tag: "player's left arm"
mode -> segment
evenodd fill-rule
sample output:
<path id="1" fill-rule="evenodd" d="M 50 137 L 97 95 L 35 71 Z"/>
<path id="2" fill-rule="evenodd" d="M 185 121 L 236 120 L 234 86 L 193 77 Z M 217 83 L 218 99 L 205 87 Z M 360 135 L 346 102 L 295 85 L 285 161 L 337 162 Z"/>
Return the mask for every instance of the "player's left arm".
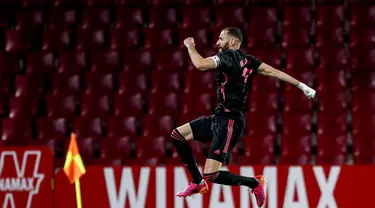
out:
<path id="1" fill-rule="evenodd" d="M 203 71 L 211 69 L 215 69 L 217 67 L 216 63 L 212 57 L 207 58 L 203 58 L 197 51 L 195 47 L 194 39 L 192 38 L 188 38 L 184 40 L 184 43 L 188 50 L 189 55 L 195 67 L 199 70 Z"/>
<path id="2" fill-rule="evenodd" d="M 257 71 L 260 74 L 267 76 L 274 77 L 285 82 L 289 83 L 294 85 L 303 91 L 305 95 L 309 98 L 314 98 L 316 93 L 316 91 L 305 84 L 299 81 L 293 77 L 289 75 L 288 74 L 276 69 L 269 65 L 264 63 L 262 63 L 259 67 Z"/>

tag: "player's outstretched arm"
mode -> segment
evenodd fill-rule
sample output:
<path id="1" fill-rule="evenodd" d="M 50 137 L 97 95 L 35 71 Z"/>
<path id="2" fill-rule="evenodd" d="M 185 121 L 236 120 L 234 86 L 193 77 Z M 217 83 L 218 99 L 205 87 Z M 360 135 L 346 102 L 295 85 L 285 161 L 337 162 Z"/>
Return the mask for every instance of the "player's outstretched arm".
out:
<path id="1" fill-rule="evenodd" d="M 214 60 L 211 58 L 203 58 L 197 51 L 195 47 L 194 39 L 190 37 L 184 40 L 184 45 L 187 47 L 190 58 L 194 65 L 197 69 L 202 71 L 216 68 L 216 64 Z"/>
<path id="2" fill-rule="evenodd" d="M 258 70 L 258 73 L 264 75 L 274 77 L 279 79 L 283 81 L 294 85 L 303 91 L 305 95 L 309 98 L 314 98 L 316 93 L 316 91 L 305 84 L 299 81 L 291 76 L 264 63 L 263 63 L 259 66 Z"/>

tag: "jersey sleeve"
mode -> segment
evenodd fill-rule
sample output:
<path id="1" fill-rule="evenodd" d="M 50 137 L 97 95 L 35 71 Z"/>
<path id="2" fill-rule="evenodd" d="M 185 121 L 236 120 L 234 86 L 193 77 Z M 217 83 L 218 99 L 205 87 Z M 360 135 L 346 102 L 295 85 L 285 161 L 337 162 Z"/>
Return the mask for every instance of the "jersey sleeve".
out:
<path id="1" fill-rule="evenodd" d="M 216 68 L 217 68 L 221 67 L 220 68 L 224 66 L 228 66 L 228 64 L 230 60 L 231 54 L 232 54 L 230 50 L 228 50 L 224 52 L 220 52 L 220 53 L 216 55 L 211 57 L 215 62 L 215 64 Z"/>
<path id="2" fill-rule="evenodd" d="M 262 61 L 261 61 L 255 57 L 251 55 L 249 55 L 248 58 L 250 60 L 249 62 L 250 66 L 249 67 L 253 69 L 253 73 L 258 73 L 258 69 L 259 67 L 262 63 Z"/>

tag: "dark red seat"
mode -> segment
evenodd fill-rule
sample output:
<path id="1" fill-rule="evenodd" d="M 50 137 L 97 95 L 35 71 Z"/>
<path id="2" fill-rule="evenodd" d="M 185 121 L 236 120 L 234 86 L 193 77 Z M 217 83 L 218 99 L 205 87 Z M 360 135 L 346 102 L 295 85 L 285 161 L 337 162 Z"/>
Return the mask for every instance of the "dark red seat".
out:
<path id="1" fill-rule="evenodd" d="M 313 111 L 313 107 L 314 105 L 313 100 L 308 99 L 303 92 L 299 89 L 293 86 L 287 86 L 284 92 L 284 107 L 283 111 L 285 112 L 294 113 L 302 113 L 306 114 L 314 112 Z"/>
<path id="2" fill-rule="evenodd" d="M 20 65 L 19 61 L 20 57 L 16 53 L 12 53 L 8 52 L 0 51 L 0 72 L 2 75 L 1 77 L 5 75 L 14 74 L 20 73 Z"/>
<path id="3" fill-rule="evenodd" d="M 283 114 L 282 128 L 283 138 L 290 136 L 295 136 L 295 137 L 299 136 L 308 135 L 312 136 L 312 122 L 313 116 L 312 112 L 306 113 L 299 112 L 293 113 L 295 112 L 289 112 L 291 113 L 287 113 Z M 281 141 L 284 142 L 284 140 Z"/>
<path id="4" fill-rule="evenodd" d="M 132 6 L 144 6 L 148 5 L 149 1 L 147 0 L 119 0 L 118 3 L 121 6 L 127 6 L 125 7 Z"/>
<path id="5" fill-rule="evenodd" d="M 277 92 L 269 93 L 266 94 L 259 91 L 255 91 L 251 93 L 249 103 L 249 108 L 250 112 L 257 112 L 270 113 L 274 113 L 278 111 L 279 107 L 279 95 Z"/>
<path id="6" fill-rule="evenodd" d="M 176 127 L 174 123 L 174 119 L 170 116 L 169 115 L 157 116 L 153 115 L 149 115 L 144 117 L 143 116 L 142 125 L 142 135 L 146 137 L 149 136 L 162 136 L 169 137 L 174 127 L 175 128 Z"/>
<path id="7" fill-rule="evenodd" d="M 185 63 L 186 63 L 184 50 L 180 48 L 170 48 L 172 49 L 167 49 L 160 53 L 155 54 L 155 60 L 156 70 L 168 71 L 173 72 L 180 72 L 185 70 L 186 68 Z"/>
<path id="8" fill-rule="evenodd" d="M 0 116 L 3 117 L 5 116 L 6 112 L 6 110 L 5 110 L 7 106 L 7 99 L 8 99 L 6 95 L 1 93 L 0 94 Z"/>
<path id="9" fill-rule="evenodd" d="M 78 116 L 76 117 L 75 118 L 73 124 L 73 130 L 76 134 L 78 139 L 79 138 L 94 137 L 98 138 L 102 133 L 102 121 L 101 119 L 97 117 Z"/>
<path id="10" fill-rule="evenodd" d="M 109 160 L 110 161 L 114 162 L 114 160 L 124 161 L 127 158 L 131 156 L 131 152 L 132 138 L 128 136 L 111 136 L 113 137 L 108 137 L 101 140 L 100 143 L 100 158 L 106 160 L 105 162 L 108 162 L 104 165 L 108 165 Z"/>
<path id="11" fill-rule="evenodd" d="M 182 113 L 205 114 L 211 114 L 213 109 L 213 97 L 211 93 L 208 93 L 202 92 L 198 95 L 195 91 L 190 93 L 184 93 L 183 97 L 182 98 Z M 191 97 L 195 97 L 195 99 L 191 99 Z"/>
<path id="12" fill-rule="evenodd" d="M 25 145 L 27 141 L 27 140 L 31 140 L 31 127 L 30 123 L 27 119 L 13 118 L 3 118 L 1 123 L 2 125 L 2 134 L 1 138 L 2 142 L 8 145 Z"/>
<path id="13" fill-rule="evenodd" d="M 184 80 L 185 85 L 184 92 L 192 92 L 204 90 L 205 91 L 213 90 L 214 88 L 215 77 L 215 73 L 209 72 L 210 71 L 205 72 L 201 72 L 197 70 L 187 70 L 185 74 L 185 82 Z"/>
<path id="14" fill-rule="evenodd" d="M 112 28 L 110 32 L 110 47 L 111 49 L 115 49 L 128 50 L 135 49 L 141 46 L 141 40 L 142 34 L 140 30 L 135 28 L 131 29 L 119 28 Z"/>
<path id="15" fill-rule="evenodd" d="M 16 76 L 14 79 L 14 96 L 17 97 L 24 97 L 28 96 L 29 97 L 33 97 L 37 99 L 43 92 L 44 78 L 42 74 L 36 73 L 35 74 L 31 74 L 27 76 Z"/>
<path id="16" fill-rule="evenodd" d="M 318 5 L 316 10 L 318 11 L 316 13 L 317 21 L 316 23 L 317 29 L 322 28 L 330 28 L 338 26 L 344 26 L 345 20 L 345 9 L 343 4 L 341 5 Z"/>
<path id="17" fill-rule="evenodd" d="M 38 118 L 36 121 L 36 126 L 38 138 L 40 140 L 52 140 L 61 141 L 67 137 L 68 129 L 67 125 L 67 121 L 63 118 L 55 118 L 57 119 L 49 118 L 46 119 L 42 118 Z"/>
<path id="18" fill-rule="evenodd" d="M 351 86 L 350 88 L 353 95 L 356 96 L 355 94 L 364 92 L 369 92 L 373 91 L 374 88 L 375 90 L 375 73 L 371 71 L 362 70 L 359 70 L 351 72 Z"/>
<path id="19" fill-rule="evenodd" d="M 33 39 L 31 37 L 27 37 L 25 30 L 17 30 L 8 29 L 5 33 L 5 51 L 8 52 L 13 52 L 18 53 L 23 52 L 30 48 L 31 46 L 31 42 L 33 42 L 29 39 Z"/>
<path id="20" fill-rule="evenodd" d="M 317 84 L 318 96 L 320 95 L 319 91 L 321 91 L 325 90 L 333 93 L 346 91 L 347 85 L 346 75 L 346 71 L 344 70 L 334 70 L 323 68 L 318 68 L 317 71 L 316 75 L 317 79 Z"/>
<path id="21" fill-rule="evenodd" d="M 322 165 L 342 165 L 347 163 L 348 154 L 347 149 L 348 144 L 346 131 L 345 133 L 341 134 L 334 134 L 318 135 L 317 148 L 318 153 L 316 161 L 317 164 Z"/>
<path id="22" fill-rule="evenodd" d="M 11 76 L 8 74 L 4 74 L 0 73 L 1 74 L 0 79 L 0 95 L 5 95 L 9 93 L 10 92 L 11 80 Z"/>
<path id="23" fill-rule="evenodd" d="M 350 36 L 349 34 L 350 40 L 350 47 L 353 48 L 365 48 L 369 46 L 371 47 L 375 46 L 375 29 L 371 28 L 365 28 L 358 26 L 356 27 L 351 27 L 350 32 Z"/>
<path id="24" fill-rule="evenodd" d="M 305 69 L 303 70 L 313 69 L 315 66 L 315 51 L 311 48 L 307 49 L 291 49 L 286 51 L 286 59 L 287 67 L 285 68 L 298 69 Z"/>
<path id="25" fill-rule="evenodd" d="M 119 76 L 118 83 L 118 93 L 121 94 L 128 92 L 139 92 L 144 93 L 148 91 L 148 78 L 147 74 L 143 73 L 142 73 L 123 72 L 118 75 Z"/>
<path id="26" fill-rule="evenodd" d="M 34 31 L 42 26 L 43 20 L 44 22 L 44 17 L 43 10 L 37 9 L 34 10 L 24 9 L 23 10 L 19 10 L 16 15 L 16 30 L 25 29 L 32 31 Z"/>
<path id="27" fill-rule="evenodd" d="M 247 46 L 252 49 L 266 49 L 272 47 L 274 47 L 276 44 L 276 32 L 277 32 L 275 28 L 270 27 L 268 28 L 257 28 L 257 32 L 253 32 L 252 33 L 253 29 L 250 29 L 247 33 Z"/>
<path id="28" fill-rule="evenodd" d="M 72 95 L 57 95 L 53 96 L 46 96 L 45 100 L 46 102 L 47 115 L 48 117 L 59 118 L 72 119 L 74 116 L 76 112 L 76 97 Z"/>
<path id="29" fill-rule="evenodd" d="M 99 8 L 89 8 L 85 10 L 84 9 L 82 16 L 82 28 L 97 27 L 104 27 L 109 25 L 110 23 L 110 11 L 109 9 Z M 104 1 L 102 0 L 100 1 L 102 2 Z M 100 2 L 99 1 L 95 1 L 98 2 Z M 88 0 L 90 1 L 92 0 Z"/>
<path id="30" fill-rule="evenodd" d="M 154 65 L 153 55 L 154 55 L 150 50 L 146 50 L 142 49 L 143 50 L 132 51 L 126 52 L 124 55 L 124 71 L 144 72 L 152 70 L 155 66 Z"/>
<path id="31" fill-rule="evenodd" d="M 175 0 L 153 0 L 151 1 L 152 5 L 159 6 L 178 6 L 180 2 Z"/>
<path id="32" fill-rule="evenodd" d="M 175 115 L 180 112 L 179 105 L 179 101 L 180 97 L 175 93 L 154 93 L 149 96 L 148 105 L 148 113 L 151 115 L 164 115 L 164 114 L 176 116 Z"/>
<path id="33" fill-rule="evenodd" d="M 25 7 L 40 7 L 44 5 L 50 1 L 46 0 L 22 0 L 21 3 L 22 6 Z"/>
<path id="34" fill-rule="evenodd" d="M 106 48 L 106 44 L 107 32 L 104 28 L 83 28 L 77 30 L 77 37 L 76 35 L 77 43 L 76 48 L 79 50 L 97 50 L 104 49 Z"/>
<path id="35" fill-rule="evenodd" d="M 318 96 L 319 107 L 319 111 L 323 113 L 342 113 L 347 112 L 348 108 L 348 99 L 346 90 L 338 91 L 329 91 L 328 88 L 324 89 L 326 87 L 319 87 L 317 92 Z"/>
<path id="36" fill-rule="evenodd" d="M 116 14 L 115 27 L 118 28 L 128 28 L 141 27 L 144 23 L 144 16 L 143 12 L 141 8 L 134 8 L 124 7 L 120 7 L 116 9 Z"/>
<path id="37" fill-rule="evenodd" d="M 73 75 L 63 74 L 65 75 L 60 74 L 56 74 L 52 76 L 52 93 L 55 95 L 59 94 L 72 95 L 79 95 L 83 92 L 82 91 L 80 87 L 81 77 L 78 75 Z"/>
<path id="38" fill-rule="evenodd" d="M 272 66 L 273 67 L 280 69 L 282 66 L 282 51 L 279 49 L 274 49 L 271 51 L 266 49 L 262 49 L 260 50 L 254 50 L 252 53 L 255 57 L 261 61 L 266 63 Z M 254 79 L 258 79 L 258 77 Z"/>
<path id="39" fill-rule="evenodd" d="M 200 29 L 194 29 L 191 27 L 188 27 L 184 28 L 180 28 L 179 33 L 179 43 L 181 48 L 185 47 L 183 43 L 183 40 L 188 37 L 193 37 L 194 39 L 194 41 L 197 47 L 208 46 L 211 44 L 210 31 L 204 28 Z M 214 39 L 218 37 L 213 37 Z"/>
<path id="40" fill-rule="evenodd" d="M 147 28 L 143 31 L 144 37 L 144 43 L 145 43 L 144 47 L 148 49 L 162 49 L 169 48 L 175 45 L 176 45 L 174 38 L 174 37 L 176 33 L 174 30 L 167 28 L 168 29 L 151 28 Z"/>
<path id="41" fill-rule="evenodd" d="M 374 113 L 375 111 L 375 95 L 374 91 L 363 90 L 359 89 L 357 92 L 353 93 L 352 94 L 352 100 L 351 98 L 352 104 L 351 102 L 352 110 L 353 113 L 360 112 L 364 115 L 366 115 L 366 113 Z"/>
<path id="42" fill-rule="evenodd" d="M 307 132 L 309 133 L 301 134 L 297 134 L 291 133 L 293 134 L 285 135 L 283 134 L 281 145 L 281 155 L 279 164 L 286 165 L 307 165 L 311 164 L 311 156 L 312 136 L 311 132 Z"/>
<path id="43" fill-rule="evenodd" d="M 368 49 L 366 48 L 357 48 L 352 50 L 351 51 L 351 56 L 350 54 L 351 61 L 352 67 L 351 65 L 351 70 L 355 71 L 360 70 L 364 70 L 371 71 L 375 66 L 375 49 L 373 48 Z"/>
<path id="44" fill-rule="evenodd" d="M 309 48 L 310 46 L 311 34 L 311 30 L 309 27 L 303 28 L 302 29 L 298 27 L 289 26 L 285 26 L 283 27 L 282 40 L 282 47 L 285 48 Z"/>
<path id="45" fill-rule="evenodd" d="M 115 94 L 113 108 L 114 106 L 114 114 L 118 116 L 119 115 L 132 115 L 137 116 L 137 117 L 142 115 L 145 107 L 146 98 L 140 93 L 134 93 L 130 91 L 129 92 L 122 94 L 116 95 Z"/>
<path id="46" fill-rule="evenodd" d="M 87 94 L 94 93 L 111 93 L 114 89 L 114 85 L 113 74 L 102 74 L 94 72 L 90 72 L 85 74 L 85 83 L 86 87 L 85 91 Z"/>
<path id="47" fill-rule="evenodd" d="M 373 134 L 369 135 L 366 131 L 366 133 L 362 134 L 353 135 L 353 155 L 354 163 L 358 165 L 362 165 L 375 164 L 375 156 L 374 152 L 375 148 L 375 142 L 374 144 L 375 138 Z"/>
<path id="48" fill-rule="evenodd" d="M 152 71 L 151 88 L 151 93 L 162 92 L 179 92 L 181 89 L 182 84 L 181 81 L 181 73 L 175 72 L 170 72 L 158 71 L 154 71 L 153 73 Z"/>
<path id="49" fill-rule="evenodd" d="M 275 158 L 274 143 L 276 138 L 274 134 L 266 132 L 261 132 L 257 131 L 259 132 L 254 132 L 250 135 L 246 136 L 242 139 L 244 143 L 244 157 L 242 157 L 240 163 L 244 165 L 250 164 L 257 165 L 270 165 L 274 164 Z"/>
<path id="50" fill-rule="evenodd" d="M 370 137 L 375 136 L 375 131 L 373 127 L 373 126 L 375 122 L 375 114 L 372 112 L 366 112 L 365 110 L 366 115 L 365 116 L 360 112 L 356 111 L 352 113 L 352 120 L 351 124 L 352 128 L 352 134 L 354 138 L 358 138 L 358 142 L 362 143 L 363 142 L 370 142 L 368 141 L 362 141 L 363 139 L 359 137 L 367 136 L 365 137 Z M 365 119 L 363 118 L 366 117 Z"/>
<path id="51" fill-rule="evenodd" d="M 76 6 L 78 3 L 79 2 L 68 0 L 52 0 L 53 3 L 55 7 L 59 7 L 72 6 Z"/>
<path id="52" fill-rule="evenodd" d="M 91 59 L 91 63 L 90 67 L 92 72 L 109 73 L 115 73 L 120 71 L 121 69 L 121 57 L 118 51 L 95 51 L 97 52 L 92 52 L 90 57 Z"/>
<path id="53" fill-rule="evenodd" d="M 33 96 L 25 96 L 21 97 L 10 97 L 8 101 L 9 101 L 8 105 L 9 111 L 9 118 L 17 118 L 21 117 L 27 119 L 32 116 L 36 116 L 38 111 L 37 107 L 38 103 L 38 99 L 36 98 L 35 97 L 33 101 L 31 98 Z"/>
<path id="54" fill-rule="evenodd" d="M 56 71 L 55 67 L 55 63 L 54 56 L 52 52 L 42 52 L 38 51 L 36 52 L 32 52 L 27 54 L 26 59 L 26 70 L 28 73 L 33 72 L 52 73 Z"/>
<path id="55" fill-rule="evenodd" d="M 198 6 L 199 5 L 203 5 L 210 4 L 211 2 L 211 0 L 183 0 L 182 3 L 183 5 L 187 5 L 191 6 L 189 5 L 194 5 Z"/>
<path id="56" fill-rule="evenodd" d="M 69 28 L 44 28 L 43 31 L 43 35 L 42 50 L 47 51 L 60 51 L 65 50 L 71 48 L 73 40 L 72 35 L 72 30 Z"/>
<path id="57" fill-rule="evenodd" d="M 77 22 L 77 13 L 76 9 L 72 8 L 69 8 L 60 7 L 56 8 L 51 8 L 49 14 L 49 21 L 48 21 L 50 28 L 62 28 L 70 26 L 74 26 Z"/>
<path id="58" fill-rule="evenodd" d="M 317 119 L 317 130 L 318 136 L 321 135 L 340 135 L 345 134 L 346 136 L 347 130 L 347 112 L 341 113 L 337 113 L 331 112 L 333 113 L 319 113 Z"/>
<path id="59" fill-rule="evenodd" d="M 257 131 L 267 132 L 272 133 L 277 133 L 277 124 L 278 116 L 275 114 L 266 114 L 262 112 L 249 112 L 246 123 L 246 134 L 252 134 Z"/>
<path id="60" fill-rule="evenodd" d="M 58 66 L 58 73 L 76 74 L 80 74 L 86 71 L 88 66 L 87 59 L 87 53 L 83 51 L 65 51 L 60 53 L 58 61 L 59 65 Z"/>
<path id="61" fill-rule="evenodd" d="M 278 19 L 277 12 L 277 8 L 272 6 L 265 6 L 263 7 L 258 7 L 251 9 L 250 10 L 249 15 L 250 13 L 249 20 L 249 28 L 261 28 L 259 27 L 266 28 L 271 28 L 276 29 Z M 263 21 L 258 21 L 261 19 Z"/>
<path id="62" fill-rule="evenodd" d="M 81 104 L 81 116 L 84 116 L 104 118 L 108 117 L 111 114 L 110 109 L 111 101 L 110 97 L 106 94 L 105 93 L 101 94 L 97 93 L 94 93 L 90 94 L 86 94 L 82 97 Z"/>
<path id="63" fill-rule="evenodd" d="M 96 0 L 83 0 L 83 3 L 87 6 L 109 6 L 113 4 L 114 2 L 114 0 L 98 0 L 100 1 Z"/>
<path id="64" fill-rule="evenodd" d="M 343 47 L 345 43 L 345 30 L 344 26 L 339 26 L 334 28 L 330 27 L 325 28 L 323 27 L 317 28 L 316 35 L 316 42 L 315 44 L 317 48 L 327 48 L 332 47 L 330 48 L 337 47 Z"/>
<path id="65" fill-rule="evenodd" d="M 133 136 L 131 137 L 137 136 L 138 132 L 138 128 L 139 122 L 136 117 L 132 116 L 124 117 L 126 116 L 112 116 L 114 117 L 109 117 L 107 120 L 107 134 L 109 137 L 118 136 Z"/>
<path id="66" fill-rule="evenodd" d="M 172 28 L 178 25 L 178 11 L 176 8 L 160 7 L 152 7 L 149 14 L 150 16 L 150 21 L 148 27 L 151 28 Z"/>
<path id="67" fill-rule="evenodd" d="M 310 28 L 312 21 L 312 17 L 311 12 L 312 14 L 312 9 L 310 5 L 285 5 L 283 9 L 283 15 L 284 13 L 283 20 L 283 27 L 302 28 Z"/>
<path id="68" fill-rule="evenodd" d="M 166 149 L 165 144 L 166 138 L 161 136 L 157 136 L 159 137 L 147 138 L 138 138 L 135 142 L 136 161 L 146 165 L 153 166 L 161 164 L 163 165 L 166 154 Z"/>
<path id="69" fill-rule="evenodd" d="M 370 28 L 371 26 L 375 24 L 375 15 L 374 13 L 375 9 L 375 5 L 357 4 L 358 5 L 351 5 L 351 10 L 350 25 L 353 26 L 365 26 Z"/>
<path id="70" fill-rule="evenodd" d="M 243 7 L 229 6 L 222 6 L 224 5 L 216 7 L 216 22 L 215 27 L 218 28 L 223 28 L 231 26 L 232 27 L 236 27 L 242 30 L 245 28 L 246 21 L 245 16 L 245 11 Z M 227 15 L 230 14 L 232 15 Z"/>
<path id="71" fill-rule="evenodd" d="M 208 27 L 212 24 L 211 15 L 211 11 L 209 7 L 200 7 L 190 6 L 188 7 L 184 7 L 182 13 L 182 23 L 181 27 L 184 28 L 192 30 L 199 29 L 204 29 Z"/>
<path id="72" fill-rule="evenodd" d="M 97 144 L 97 138 L 96 138 L 92 136 L 85 136 L 85 137 L 77 135 L 77 145 L 80 151 L 80 154 L 85 165 L 86 164 L 91 165 L 93 161 L 95 156 L 94 155 L 95 147 Z"/>
<path id="73" fill-rule="evenodd" d="M 325 69 L 348 69 L 349 65 L 349 55 L 348 51 L 344 48 L 342 47 L 338 47 L 340 48 L 322 48 L 317 51 L 318 53 L 319 67 Z"/>

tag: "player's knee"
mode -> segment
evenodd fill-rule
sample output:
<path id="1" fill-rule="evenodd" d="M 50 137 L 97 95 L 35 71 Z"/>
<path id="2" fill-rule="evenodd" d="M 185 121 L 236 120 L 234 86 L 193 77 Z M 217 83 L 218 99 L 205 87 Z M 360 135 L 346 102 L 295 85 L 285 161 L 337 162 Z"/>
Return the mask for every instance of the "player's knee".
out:
<path id="1" fill-rule="evenodd" d="M 180 133 L 178 129 L 177 128 L 173 130 L 171 134 L 171 136 L 174 140 L 175 145 L 176 143 L 180 143 L 181 142 L 186 143 L 187 141 L 184 136 Z"/>

